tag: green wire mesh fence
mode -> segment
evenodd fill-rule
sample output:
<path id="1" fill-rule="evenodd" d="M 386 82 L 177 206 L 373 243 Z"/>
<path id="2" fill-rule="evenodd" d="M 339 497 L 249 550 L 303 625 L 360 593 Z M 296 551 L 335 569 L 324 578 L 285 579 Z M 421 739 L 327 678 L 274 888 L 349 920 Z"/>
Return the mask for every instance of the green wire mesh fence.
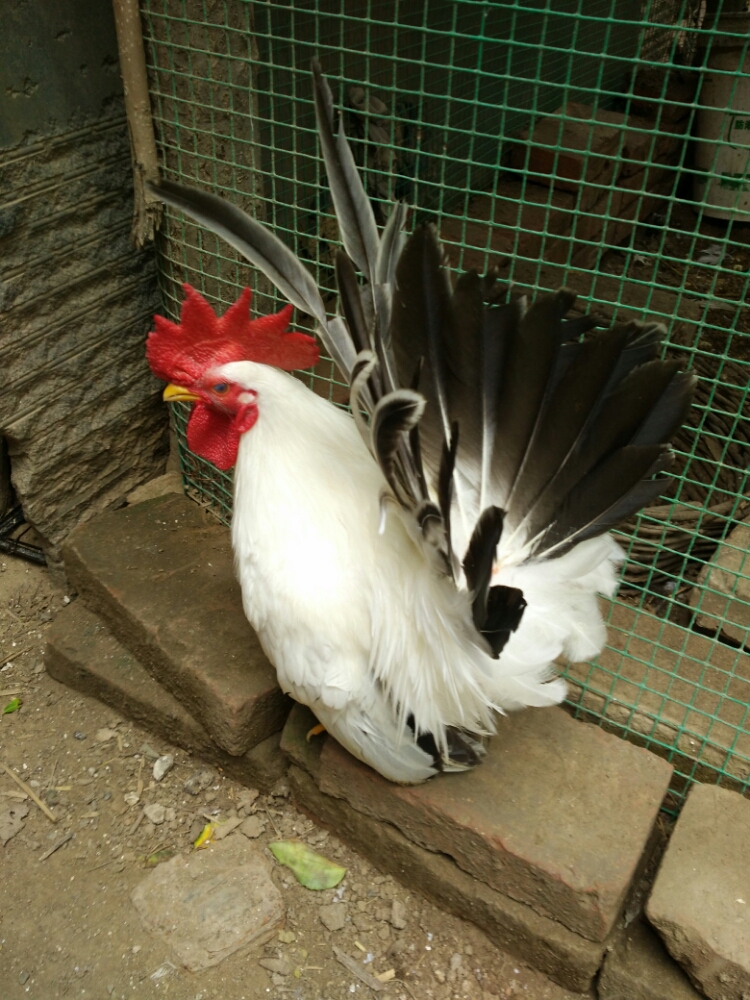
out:
<path id="1" fill-rule="evenodd" d="M 506 3 L 452 0 L 141 0 L 153 112 L 164 175 L 218 191 L 270 226 L 311 266 L 332 302 L 332 250 L 339 239 L 316 141 L 309 73 L 310 57 L 320 56 L 380 221 L 393 197 L 413 205 L 412 218 L 434 220 L 455 269 L 497 267 L 517 292 L 554 288 L 564 282 L 579 292 L 579 308 L 598 311 L 605 320 L 656 318 L 669 329 L 666 353 L 695 369 L 701 380 L 691 419 L 677 441 L 676 477 L 667 494 L 620 531 L 628 557 L 618 598 L 607 605 L 610 644 L 594 663 L 564 665 L 573 711 L 662 754 L 676 766 L 670 807 L 676 809 L 693 780 L 720 782 L 747 793 L 750 788 L 750 519 L 747 472 L 750 449 L 750 310 L 747 304 L 750 261 L 750 18 L 743 3 L 684 0 L 529 0 Z M 223 243 L 171 212 L 158 247 L 165 308 L 176 317 L 185 279 L 225 309 L 249 283 L 258 313 L 279 307 L 273 289 Z M 231 479 L 187 451 L 184 414 L 175 417 L 188 488 L 227 521 L 231 515 Z M 324 361 L 305 377 L 313 390 L 344 406 L 348 394 L 330 362 Z"/>

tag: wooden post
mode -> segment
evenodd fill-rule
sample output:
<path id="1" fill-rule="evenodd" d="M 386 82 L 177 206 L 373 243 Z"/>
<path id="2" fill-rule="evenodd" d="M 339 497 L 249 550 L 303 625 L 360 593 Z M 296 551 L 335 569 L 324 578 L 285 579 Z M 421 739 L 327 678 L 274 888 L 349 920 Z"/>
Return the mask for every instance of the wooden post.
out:
<path id="1" fill-rule="evenodd" d="M 131 155 L 134 178 L 134 214 L 130 237 L 137 248 L 142 248 L 147 241 L 153 240 L 155 231 L 160 225 L 163 210 L 162 203 L 147 191 L 146 181 L 158 182 L 159 176 L 158 161 L 149 96 L 146 64 L 138 0 L 113 0 L 120 64 L 124 90 L 125 106 L 131 144 Z"/>

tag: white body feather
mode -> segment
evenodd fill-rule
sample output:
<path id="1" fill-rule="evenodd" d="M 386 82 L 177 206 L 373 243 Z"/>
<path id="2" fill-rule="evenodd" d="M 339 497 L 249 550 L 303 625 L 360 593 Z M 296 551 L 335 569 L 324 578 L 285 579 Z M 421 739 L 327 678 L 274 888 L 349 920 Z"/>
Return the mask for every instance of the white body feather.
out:
<path id="1" fill-rule="evenodd" d="M 405 720 L 413 712 L 418 732 L 431 732 L 442 750 L 445 726 L 457 726 L 480 734 L 493 731 L 493 711 L 559 703 L 565 695 L 565 683 L 553 676 L 552 663 L 559 654 L 588 659 L 600 650 L 606 636 L 596 600 L 596 592 L 613 593 L 621 551 L 609 535 L 581 544 L 561 559 L 513 566 L 512 553 L 505 553 L 493 582 L 522 588 L 527 604 L 520 626 L 496 661 L 473 644 L 469 594 L 431 571 L 422 549 L 411 539 L 398 512 L 390 513 L 380 534 L 380 497 L 386 482 L 349 416 L 282 371 L 250 362 L 236 362 L 219 369 L 225 378 L 257 393 L 258 421 L 241 440 L 235 471 L 235 499 L 232 536 L 245 611 L 277 673 L 282 689 L 310 707 L 327 729 L 351 752 L 396 782 L 418 782 L 435 773 L 432 757 L 418 747 Z"/>

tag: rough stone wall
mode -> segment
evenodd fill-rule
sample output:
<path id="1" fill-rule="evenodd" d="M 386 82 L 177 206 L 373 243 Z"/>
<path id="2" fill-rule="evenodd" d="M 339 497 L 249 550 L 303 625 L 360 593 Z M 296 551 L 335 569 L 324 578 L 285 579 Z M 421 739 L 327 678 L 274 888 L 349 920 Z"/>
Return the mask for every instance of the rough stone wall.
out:
<path id="1" fill-rule="evenodd" d="M 135 252 L 129 238 L 132 209 L 130 156 L 111 7 L 100 0 L 74 0 L 58 5 L 39 0 L 11 0 L 0 47 L 0 239 L 0 433 L 8 439 L 13 484 L 27 516 L 47 542 L 53 559 L 58 545 L 75 523 L 100 511 L 163 468 L 168 452 L 167 416 L 160 402 L 159 386 L 145 363 L 144 342 L 154 312 L 159 308 L 153 252 Z"/>

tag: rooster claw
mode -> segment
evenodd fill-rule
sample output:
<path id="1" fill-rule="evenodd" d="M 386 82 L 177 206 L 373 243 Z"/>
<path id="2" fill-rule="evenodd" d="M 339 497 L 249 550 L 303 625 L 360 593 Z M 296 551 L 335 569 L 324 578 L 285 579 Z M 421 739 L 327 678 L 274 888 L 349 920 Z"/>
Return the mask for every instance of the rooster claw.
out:
<path id="1" fill-rule="evenodd" d="M 307 731 L 306 737 L 306 741 L 310 742 L 312 738 L 326 732 L 325 726 L 319 723 Z"/>

